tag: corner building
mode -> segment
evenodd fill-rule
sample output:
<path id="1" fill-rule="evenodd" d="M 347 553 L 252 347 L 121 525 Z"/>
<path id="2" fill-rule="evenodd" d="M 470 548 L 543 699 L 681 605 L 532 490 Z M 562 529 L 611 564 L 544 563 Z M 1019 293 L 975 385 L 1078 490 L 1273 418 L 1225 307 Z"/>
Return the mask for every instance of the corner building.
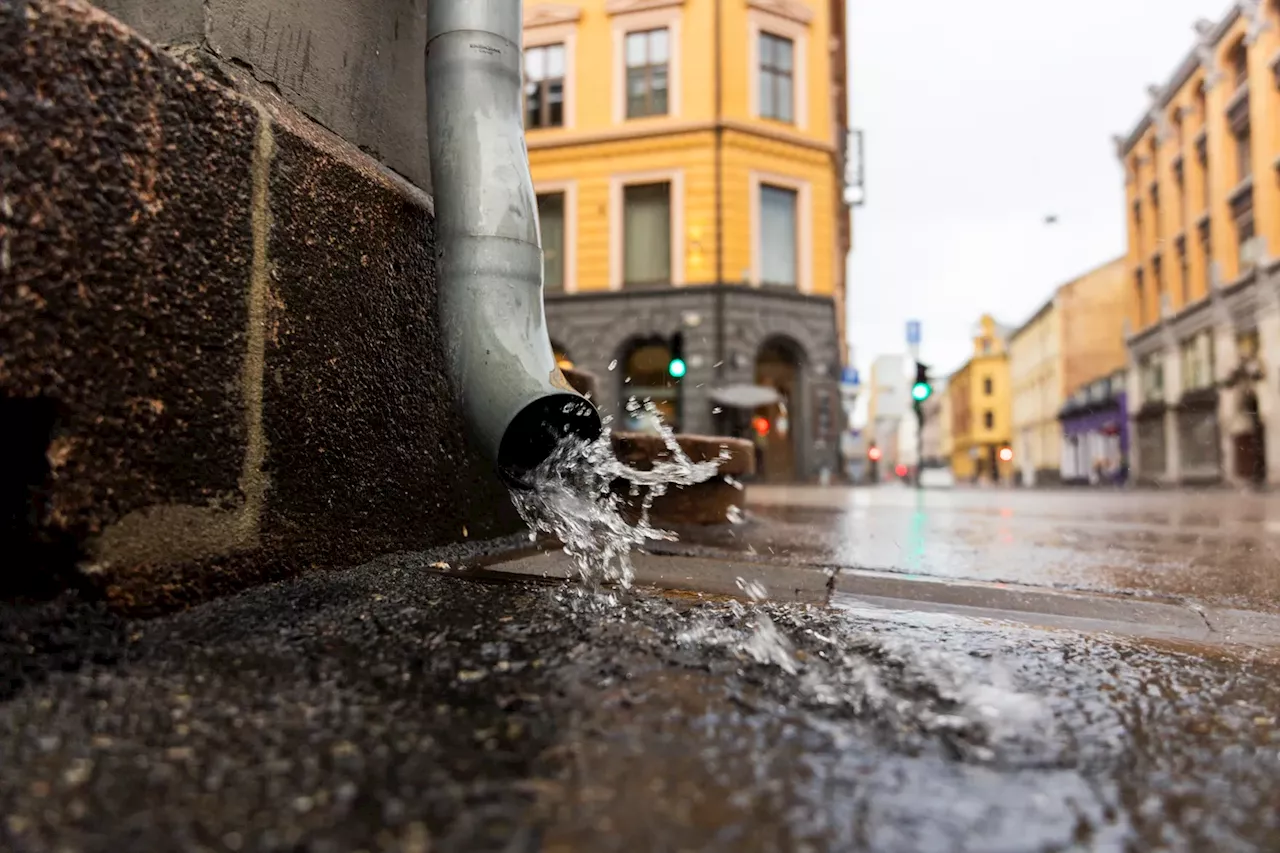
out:
<path id="1" fill-rule="evenodd" d="M 561 359 L 599 375 L 599 404 L 620 429 L 639 425 L 624 404 L 631 396 L 651 398 L 678 431 L 749 436 L 760 446 L 764 479 L 805 480 L 836 469 L 842 416 L 837 380 L 843 363 L 844 266 L 851 238 L 844 183 L 847 131 L 843 0 L 582 0 L 576 3 L 528 3 L 525 7 L 526 139 L 538 201 L 545 257 L 545 299 L 549 328 Z M 677 346 L 688 370 L 682 378 L 671 377 L 665 368 Z M 762 417 L 770 426 L 763 436 L 753 426 Z"/>
<path id="2" fill-rule="evenodd" d="M 1280 226 L 1280 1 L 1265 0 L 1233 7 L 1220 21 L 1197 23 L 1195 45 L 1165 85 L 1151 88 L 1152 102 L 1147 114 L 1117 146 L 1124 169 L 1128 241 L 1127 398 L 1133 441 L 1132 476 L 1139 482 L 1169 485 L 1226 482 L 1237 484 L 1280 484 Z"/>

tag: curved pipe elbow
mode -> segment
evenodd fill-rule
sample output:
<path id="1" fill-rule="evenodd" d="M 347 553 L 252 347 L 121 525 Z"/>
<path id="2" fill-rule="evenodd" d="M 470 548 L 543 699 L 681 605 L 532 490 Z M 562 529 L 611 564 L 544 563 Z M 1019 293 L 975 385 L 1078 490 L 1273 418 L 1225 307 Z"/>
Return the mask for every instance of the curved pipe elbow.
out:
<path id="1" fill-rule="evenodd" d="M 451 381 L 473 438 L 511 485 L 522 486 L 526 474 L 545 460 L 567 434 L 593 439 L 602 432 L 601 418 L 593 405 L 569 386 L 556 363 L 547 331 L 542 296 L 543 261 L 534 194 L 525 145 L 521 99 L 521 0 L 433 0 L 429 3 L 426 66 L 430 167 L 435 201 L 438 281 L 441 327 Z"/>

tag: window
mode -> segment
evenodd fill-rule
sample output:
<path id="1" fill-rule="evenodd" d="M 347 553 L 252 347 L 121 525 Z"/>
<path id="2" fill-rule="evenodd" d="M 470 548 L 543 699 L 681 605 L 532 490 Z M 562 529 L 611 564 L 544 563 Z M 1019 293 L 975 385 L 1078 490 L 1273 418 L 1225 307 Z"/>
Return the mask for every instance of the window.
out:
<path id="1" fill-rule="evenodd" d="M 1150 188 L 1151 212 L 1154 232 L 1158 243 L 1161 230 L 1160 201 L 1158 185 L 1153 182 Z"/>
<path id="2" fill-rule="evenodd" d="M 1149 355 L 1142 358 L 1139 364 L 1140 383 L 1143 402 L 1157 402 L 1163 400 L 1164 396 L 1163 381 L 1163 363 L 1159 355 Z"/>
<path id="3" fill-rule="evenodd" d="M 762 31 L 759 42 L 759 57 L 760 113 L 761 117 L 787 122 L 794 122 L 794 79 L 793 75 L 794 53 L 793 40 Z"/>
<path id="4" fill-rule="evenodd" d="M 1182 304 L 1186 305 L 1191 301 L 1189 261 L 1185 237 L 1181 237 L 1177 242 L 1176 249 L 1178 254 L 1180 285 Z"/>
<path id="5" fill-rule="evenodd" d="M 1242 40 L 1235 45 L 1228 54 L 1227 61 L 1230 70 L 1233 75 L 1234 85 L 1238 88 L 1246 84 L 1248 75 L 1247 60 L 1247 50 Z"/>
<path id="6" fill-rule="evenodd" d="M 667 28 L 628 33 L 625 42 L 626 72 L 626 118 L 632 118 L 668 114 L 669 37 Z"/>
<path id="7" fill-rule="evenodd" d="M 986 410 L 983 417 L 984 423 L 984 427 L 988 430 L 994 429 L 994 412 L 991 410 Z"/>
<path id="8" fill-rule="evenodd" d="M 525 53 L 525 116 L 526 128 L 562 127 L 564 123 L 565 63 L 565 47 L 563 43 L 526 48 Z"/>
<path id="9" fill-rule="evenodd" d="M 1211 233 L 1209 221 L 1205 219 L 1198 231 L 1200 253 L 1203 265 L 1204 284 L 1206 293 L 1210 292 L 1213 286 Z"/>
<path id="10" fill-rule="evenodd" d="M 563 291 L 565 287 L 565 194 L 561 192 L 541 194 L 537 195 L 537 204 L 544 262 L 544 289 L 548 291 Z"/>
<path id="11" fill-rule="evenodd" d="M 989 396 L 993 395 L 993 381 L 991 377 L 985 377 L 983 381 L 984 395 Z"/>
<path id="12" fill-rule="evenodd" d="M 798 267 L 797 194 L 795 190 L 764 184 L 760 184 L 760 238 L 762 242 L 760 256 L 761 284 L 796 287 L 798 283 Z"/>
<path id="13" fill-rule="evenodd" d="M 1233 131 L 1235 146 L 1235 153 L 1237 181 L 1242 181 L 1252 175 L 1251 136 L 1251 127 L 1247 123 Z"/>
<path id="14" fill-rule="evenodd" d="M 1137 312 L 1137 324 L 1140 329 L 1145 323 L 1146 313 L 1144 278 L 1144 274 L 1142 269 L 1135 270 L 1135 288 Z"/>
<path id="15" fill-rule="evenodd" d="M 1196 151 L 1201 180 L 1201 209 L 1207 209 L 1209 205 L 1210 191 L 1210 178 L 1207 163 L 1207 136 L 1201 135 L 1196 146 Z"/>
<path id="16" fill-rule="evenodd" d="M 1213 383 L 1213 362 L 1212 339 L 1208 331 L 1198 334 L 1184 341 L 1180 348 L 1184 391 L 1192 391 L 1210 387 Z"/>
<path id="17" fill-rule="evenodd" d="M 1239 272 L 1242 274 L 1254 268 L 1256 261 L 1255 254 L 1253 250 L 1253 239 L 1255 235 L 1255 225 L 1253 212 L 1251 208 L 1238 216 L 1235 222 L 1237 241 L 1237 249 Z"/>
<path id="18" fill-rule="evenodd" d="M 623 189 L 623 285 L 667 284 L 671 282 L 671 184 L 667 182 L 628 185 Z"/>
<path id="19" fill-rule="evenodd" d="M 1152 274 L 1155 306 L 1158 317 L 1163 310 L 1164 282 L 1163 277 L 1162 258 L 1158 255 L 1152 259 Z"/>

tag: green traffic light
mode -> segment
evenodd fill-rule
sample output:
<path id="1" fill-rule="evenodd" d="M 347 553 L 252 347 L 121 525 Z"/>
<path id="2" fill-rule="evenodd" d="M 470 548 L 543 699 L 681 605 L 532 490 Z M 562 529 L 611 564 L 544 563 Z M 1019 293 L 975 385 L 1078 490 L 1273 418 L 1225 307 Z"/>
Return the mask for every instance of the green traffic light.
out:
<path id="1" fill-rule="evenodd" d="M 672 358 L 669 363 L 668 367 L 668 371 L 671 377 L 678 379 L 684 377 L 687 371 L 687 366 L 683 359 L 679 358 Z"/>
<path id="2" fill-rule="evenodd" d="M 918 382 L 913 385 L 911 393 L 913 398 L 917 402 L 922 402 L 928 399 L 931 395 L 932 389 L 928 383 Z"/>

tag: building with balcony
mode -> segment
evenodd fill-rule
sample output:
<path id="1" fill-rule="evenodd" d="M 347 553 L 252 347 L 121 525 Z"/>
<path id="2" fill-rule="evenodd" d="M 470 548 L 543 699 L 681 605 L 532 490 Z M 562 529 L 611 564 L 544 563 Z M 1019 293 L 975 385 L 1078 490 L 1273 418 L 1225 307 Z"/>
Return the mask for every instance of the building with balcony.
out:
<path id="1" fill-rule="evenodd" d="M 1056 484 L 1067 470 L 1060 413 L 1069 396 L 1098 376 L 1115 372 L 1125 365 L 1124 322 L 1128 305 L 1126 259 L 1122 257 L 1102 265 L 1056 288 L 1052 296 L 1010 337 L 1009 369 L 1012 386 L 1012 429 L 1014 457 L 1022 485 Z"/>
<path id="2" fill-rule="evenodd" d="M 974 330 L 972 357 L 950 377 L 947 386 L 951 416 L 951 468 L 956 481 L 991 482 L 1010 482 L 1013 474 L 1013 462 L 999 457 L 1000 449 L 1009 445 L 1011 437 L 1011 390 L 1008 349 L 1009 330 L 987 315 L 983 315 Z"/>
<path id="3" fill-rule="evenodd" d="M 545 260 L 545 302 L 550 332 L 561 357 L 600 376 L 599 404 L 621 429 L 642 426 L 625 405 L 630 397 L 651 398 L 678 431 L 750 435 L 763 443 L 763 476 L 775 480 L 808 479 L 837 468 L 841 410 L 838 381 L 845 355 L 843 332 L 845 259 L 850 245 L 850 215 L 845 200 L 847 110 L 844 0 L 580 0 L 525 5 L 526 139 L 538 203 Z M 687 371 L 673 377 L 666 367 L 678 353 Z M 761 417 L 770 425 L 764 436 L 751 426 Z"/>
<path id="4" fill-rule="evenodd" d="M 1161 484 L 1231 481 L 1280 483 L 1280 231 L 1280 0 L 1236 4 L 1219 22 L 1199 21 L 1193 48 L 1164 85 L 1150 87 L 1151 107 L 1127 136 L 1117 139 L 1117 151 L 1124 169 L 1128 247 L 1126 267 L 1129 282 L 1127 403 L 1135 447 L 1130 463 L 1136 480 Z"/>

